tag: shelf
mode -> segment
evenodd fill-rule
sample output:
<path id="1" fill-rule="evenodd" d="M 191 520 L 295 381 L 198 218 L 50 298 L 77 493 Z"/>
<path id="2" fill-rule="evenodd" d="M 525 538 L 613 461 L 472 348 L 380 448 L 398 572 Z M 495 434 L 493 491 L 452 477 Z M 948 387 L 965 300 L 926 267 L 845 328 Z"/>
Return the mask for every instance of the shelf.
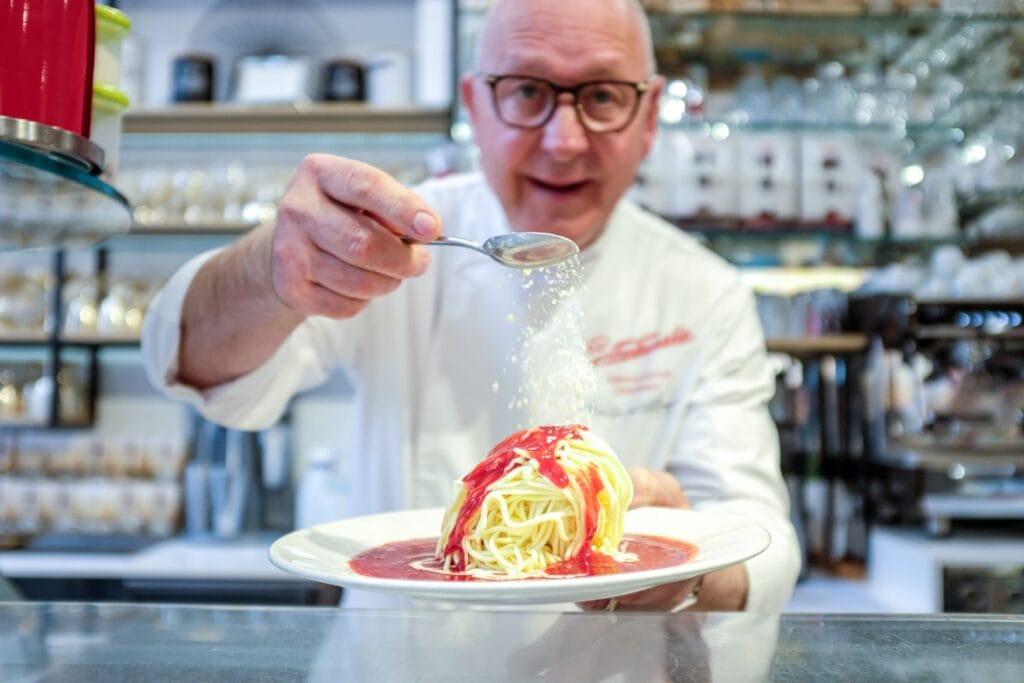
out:
<path id="1" fill-rule="evenodd" d="M 90 422 L 85 420 L 61 421 L 55 425 L 26 417 L 0 418 L 0 429 L 15 429 L 13 428 L 56 430 L 75 430 L 86 429 L 92 426 Z"/>
<path id="2" fill-rule="evenodd" d="M 994 209 L 1007 204 L 1024 202 L 1024 188 L 1014 187 L 978 192 L 958 198 L 960 220 L 962 224 L 966 224 L 977 219 Z"/>
<path id="3" fill-rule="evenodd" d="M 866 348 L 868 344 L 868 336 L 858 333 L 843 333 L 813 337 L 776 337 L 765 340 L 768 353 L 784 353 L 797 356 L 803 355 L 844 354 L 858 353 Z"/>
<path id="4" fill-rule="evenodd" d="M 127 231 L 132 220 L 128 200 L 105 181 L 91 174 L 80 164 L 49 152 L 0 139 L 0 248 L 41 247 L 63 245 L 88 245 Z"/>
<path id="5" fill-rule="evenodd" d="M 797 222 L 777 222 L 768 227 L 745 227 L 735 220 L 692 221 L 667 219 L 681 230 L 703 241 L 711 248 L 737 265 L 752 266 L 779 265 L 794 262 L 786 258 L 783 247 L 794 246 L 813 254 L 819 260 L 824 249 L 829 251 L 828 262 L 852 266 L 876 265 L 912 253 L 928 251 L 945 245 L 967 246 L 970 242 L 963 234 L 947 237 L 896 238 L 890 237 L 864 238 L 855 234 L 848 228 L 815 226 Z M 805 244 L 809 249 L 802 249 Z"/>
<path id="6" fill-rule="evenodd" d="M 689 12 L 671 8 L 672 2 L 646 2 L 646 11 L 651 20 L 678 19 L 708 22 L 732 22 L 778 30 L 803 31 L 817 35 L 825 31 L 849 33 L 854 30 L 869 35 L 882 28 L 924 28 L 938 23 L 969 24 L 996 23 L 1006 25 L 1024 25 L 1024 15 L 1017 12 L 982 12 L 938 10 L 919 10 L 880 12 L 836 5 L 823 11 L 744 10 L 734 11 L 697 11 Z"/>
<path id="7" fill-rule="evenodd" d="M 90 140 L 65 130 L 24 119 L 0 116 L 0 139 L 27 147 L 46 154 L 59 161 L 80 167 L 91 175 L 98 175 L 103 171 L 105 158 L 104 150 Z"/>
<path id="8" fill-rule="evenodd" d="M 215 235 L 237 235 L 247 232 L 261 224 L 240 222 L 234 223 L 224 222 L 220 223 L 192 224 L 182 223 L 166 223 L 156 224 L 134 223 L 127 234 L 133 236 Z"/>
<path id="9" fill-rule="evenodd" d="M 1024 443 L 1020 440 L 1006 440 L 1000 444 L 990 444 L 966 442 L 959 446 L 928 443 L 927 439 L 911 437 L 907 439 L 893 438 L 887 453 L 874 455 L 872 459 L 877 463 L 906 470 L 926 470 L 947 472 L 953 469 L 970 470 L 971 475 L 991 475 L 993 469 L 1005 475 L 1007 469 L 1024 468 L 1024 455 L 1020 449 Z"/>
<path id="10" fill-rule="evenodd" d="M 987 331 L 983 329 L 975 329 L 946 325 L 931 325 L 920 327 L 913 332 L 914 338 L 921 341 L 964 341 L 990 339 L 995 340 L 1008 340 L 1017 341 L 1024 340 L 1024 330 L 1018 329 L 1010 329 L 1003 331 Z"/>
<path id="11" fill-rule="evenodd" d="M 0 346 L 35 346 L 48 343 L 49 337 L 46 332 L 40 330 L 38 331 L 0 331 Z"/>
<path id="12" fill-rule="evenodd" d="M 138 334 L 129 334 L 119 335 L 99 333 L 63 335 L 57 337 L 56 344 L 68 346 L 137 346 L 139 342 Z M 40 331 L 34 332 L 0 332 L 0 347 L 7 346 L 39 346 L 48 344 L 52 341 L 47 333 Z"/>
<path id="13" fill-rule="evenodd" d="M 817 241 L 842 241 L 870 247 L 888 247 L 912 249 L 964 243 L 966 238 L 960 236 L 944 238 L 926 237 L 912 239 L 887 237 L 877 238 L 865 238 L 843 229 L 828 229 L 817 227 L 810 227 L 800 223 L 780 223 L 772 228 L 718 227 L 685 221 L 672 221 L 668 219 L 685 232 L 711 240 L 731 239 L 754 242 L 760 241 L 771 242 L 778 242 L 794 240 Z"/>
<path id="14" fill-rule="evenodd" d="M 803 135 L 824 134 L 848 134 L 861 137 L 890 138 L 894 141 L 909 140 L 923 147 L 924 152 L 939 146 L 960 144 L 964 139 L 966 130 L 989 121 L 992 110 L 1017 105 L 1024 105 L 1024 90 L 1008 91 L 967 91 L 951 99 L 948 109 L 936 115 L 935 120 L 892 120 L 860 122 L 853 119 L 837 120 L 773 119 L 746 120 L 739 114 L 724 115 L 720 117 L 684 119 L 677 121 L 662 121 L 664 130 L 709 131 L 727 129 L 730 133 L 742 134 L 763 133 L 767 134 L 790 133 Z M 744 63 L 744 59 L 737 58 L 737 63 Z M 980 110 L 979 105 L 984 105 L 986 109 Z"/>
<path id="15" fill-rule="evenodd" d="M 450 114 L 448 109 L 398 108 L 376 108 L 364 104 L 342 103 L 311 103 L 300 104 L 255 106 L 232 104 L 185 104 L 156 109 L 130 110 L 123 120 L 123 133 L 130 134 L 200 133 L 340 133 L 349 132 L 372 133 L 430 133 L 447 134 L 450 126 Z"/>
<path id="16" fill-rule="evenodd" d="M 92 347 L 93 346 L 138 346 L 140 342 L 139 334 L 114 335 L 110 334 L 94 333 L 96 334 L 85 334 L 63 335 L 59 338 L 59 342 L 63 345 Z"/>

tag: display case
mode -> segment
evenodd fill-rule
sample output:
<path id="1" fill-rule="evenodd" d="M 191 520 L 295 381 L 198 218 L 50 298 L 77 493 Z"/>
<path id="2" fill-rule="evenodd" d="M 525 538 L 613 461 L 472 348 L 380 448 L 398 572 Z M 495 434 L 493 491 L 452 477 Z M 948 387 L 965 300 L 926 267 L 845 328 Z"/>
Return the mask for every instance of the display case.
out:
<path id="1" fill-rule="evenodd" d="M 559 681 L 603 680 L 848 681 L 903 680 L 966 680 L 1017 681 L 1024 675 L 1020 617 L 943 616 L 805 615 L 590 613 L 422 609 L 386 612 L 323 608 L 206 607 L 142 604 L 4 603 L 0 608 L 4 656 L 0 662 L 0 674 L 6 681 L 67 680 L 83 681 L 176 679 L 232 681 L 325 681 L 348 680 L 527 681 L 539 677 Z"/>

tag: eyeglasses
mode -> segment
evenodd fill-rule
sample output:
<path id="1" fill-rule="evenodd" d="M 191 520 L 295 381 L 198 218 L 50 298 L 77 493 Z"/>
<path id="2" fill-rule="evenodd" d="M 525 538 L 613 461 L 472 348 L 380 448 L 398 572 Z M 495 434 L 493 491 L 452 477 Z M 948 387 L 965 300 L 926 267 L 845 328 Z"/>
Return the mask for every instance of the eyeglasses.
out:
<path id="1" fill-rule="evenodd" d="M 547 124 L 556 109 L 560 94 L 567 93 L 572 95 L 574 107 L 584 128 L 593 133 L 611 133 L 621 131 L 631 123 L 637 112 L 642 94 L 650 89 L 650 82 L 636 82 L 616 80 L 600 80 L 583 82 L 569 87 L 561 86 L 544 79 L 515 75 L 494 75 L 484 74 L 484 80 L 491 88 L 495 110 L 499 118 L 509 126 L 527 129 L 540 128 Z"/>

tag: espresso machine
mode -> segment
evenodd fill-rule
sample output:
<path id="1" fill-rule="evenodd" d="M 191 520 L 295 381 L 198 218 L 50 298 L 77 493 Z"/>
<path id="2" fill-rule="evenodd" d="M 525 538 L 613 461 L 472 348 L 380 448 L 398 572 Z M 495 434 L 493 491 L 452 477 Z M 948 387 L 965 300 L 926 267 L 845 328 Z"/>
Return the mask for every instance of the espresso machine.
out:
<path id="1" fill-rule="evenodd" d="M 1024 300 L 917 299 L 905 296 L 875 295 L 851 299 L 851 314 L 856 324 L 872 337 L 863 379 L 867 456 L 872 465 L 870 503 L 875 520 L 884 523 L 922 525 L 933 536 L 948 536 L 956 526 L 991 529 L 1013 529 L 1024 523 Z"/>

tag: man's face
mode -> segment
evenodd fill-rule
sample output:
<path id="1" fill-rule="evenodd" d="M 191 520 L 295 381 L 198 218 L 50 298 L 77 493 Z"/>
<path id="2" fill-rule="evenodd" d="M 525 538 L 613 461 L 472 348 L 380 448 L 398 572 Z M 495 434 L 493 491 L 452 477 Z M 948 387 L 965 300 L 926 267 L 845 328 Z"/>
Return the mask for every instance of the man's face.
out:
<path id="1" fill-rule="evenodd" d="M 494 109 L 490 88 L 478 74 L 466 74 L 461 83 L 463 99 L 472 121 L 485 175 L 500 200 L 514 231 L 542 231 L 560 234 L 586 247 L 599 235 L 618 200 L 632 184 L 640 162 L 650 149 L 657 121 L 656 104 L 661 85 L 659 78 L 642 97 L 635 117 L 623 131 L 597 134 L 585 130 L 568 95 L 562 95 L 550 120 L 538 129 L 514 128 L 501 121 Z M 507 4 L 496 30 L 491 31 L 481 56 L 480 71 L 497 75 L 513 74 L 546 79 L 562 86 L 603 79 L 643 82 L 650 78 L 641 24 L 618 2 L 583 0 L 518 0 Z"/>

